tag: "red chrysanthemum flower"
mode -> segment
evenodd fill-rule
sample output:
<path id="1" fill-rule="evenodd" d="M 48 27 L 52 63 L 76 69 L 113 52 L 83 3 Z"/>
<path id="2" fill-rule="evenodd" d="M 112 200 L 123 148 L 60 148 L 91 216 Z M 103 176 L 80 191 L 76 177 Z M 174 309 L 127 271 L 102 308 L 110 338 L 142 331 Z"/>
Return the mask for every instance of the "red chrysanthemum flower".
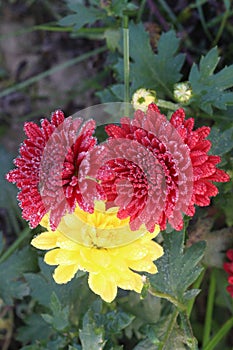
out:
<path id="1" fill-rule="evenodd" d="M 230 294 L 233 299 L 233 249 L 229 249 L 226 254 L 228 259 L 231 261 L 229 262 L 225 262 L 223 266 L 224 269 L 227 273 L 229 275 L 228 280 L 229 285 L 227 286 L 227 290 Z"/>
<path id="2" fill-rule="evenodd" d="M 148 230 L 152 231 L 155 224 L 159 224 L 161 229 L 165 229 L 167 221 L 177 230 L 183 229 L 183 213 L 193 217 L 195 210 L 194 205 L 204 206 L 209 205 L 211 196 L 215 196 L 218 192 L 217 187 L 213 185 L 212 181 L 223 182 L 229 181 L 229 176 L 222 170 L 215 167 L 221 161 L 220 157 L 207 154 L 211 147 L 211 142 L 206 139 L 210 131 L 210 127 L 202 127 L 193 131 L 194 122 L 193 118 L 186 120 L 183 108 L 178 110 L 172 115 L 170 122 L 161 114 L 156 104 L 150 104 L 146 114 L 139 110 L 135 112 L 134 118 L 121 118 L 121 126 L 113 125 L 108 125 L 105 130 L 110 137 L 105 148 L 109 150 L 115 148 L 115 156 L 109 157 L 99 171 L 97 177 L 101 182 L 102 189 L 108 201 L 120 207 L 118 217 L 123 219 L 130 215 L 131 228 L 136 229 L 143 223 L 147 225 Z M 145 156 L 142 151 L 143 147 L 153 155 L 154 160 Z M 127 192 L 126 181 L 131 184 L 131 193 Z M 136 150 L 138 161 L 135 165 L 135 157 L 130 154 Z M 160 175 L 152 180 L 153 170 L 155 175 Z M 136 144 L 141 144 L 141 150 L 137 149 Z M 119 147 L 113 144 L 119 139 Z M 121 152 L 122 157 L 117 156 L 117 150 Z M 141 165 L 146 161 L 147 165 L 144 169 Z M 165 179 L 161 179 L 161 170 Z M 125 161 L 124 153 L 128 155 Z M 124 186 L 119 185 L 123 180 Z M 126 205 L 125 198 L 129 198 Z M 155 163 L 157 168 L 152 169 Z"/>
<path id="3" fill-rule="evenodd" d="M 50 220 L 51 228 L 55 229 L 58 225 L 62 216 L 65 212 L 74 210 L 76 203 L 85 210 L 93 211 L 93 207 L 85 203 L 82 195 L 79 189 L 79 167 L 88 152 L 94 147 L 96 140 L 92 135 L 95 128 L 95 122 L 91 120 L 80 129 L 82 122 L 81 118 L 73 121 L 71 117 L 65 119 L 63 112 L 58 110 L 52 114 L 51 123 L 47 119 L 43 119 L 40 127 L 32 122 L 25 123 L 24 129 L 28 138 L 25 140 L 20 148 L 20 156 L 14 162 L 17 168 L 9 172 L 6 177 L 9 182 L 15 183 L 20 190 L 18 197 L 22 211 L 23 218 L 29 221 L 31 227 L 36 227 L 40 222 L 45 213 L 50 212 Z"/>

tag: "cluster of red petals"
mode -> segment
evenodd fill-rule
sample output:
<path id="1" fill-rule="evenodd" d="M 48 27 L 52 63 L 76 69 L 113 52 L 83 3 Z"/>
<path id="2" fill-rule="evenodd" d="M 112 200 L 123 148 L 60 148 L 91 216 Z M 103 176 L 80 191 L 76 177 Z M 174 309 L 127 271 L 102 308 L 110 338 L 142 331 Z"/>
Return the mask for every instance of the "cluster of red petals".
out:
<path id="1" fill-rule="evenodd" d="M 55 229 L 66 211 L 73 211 L 77 202 L 84 210 L 92 211 L 94 209 L 84 205 L 83 199 L 79 189 L 78 176 L 80 164 L 89 150 L 94 147 L 96 140 L 92 135 L 95 129 L 95 125 L 94 121 L 90 121 L 78 132 L 82 122 L 79 118 L 73 122 L 71 118 L 65 119 L 62 111 L 58 110 L 52 114 L 51 122 L 46 119 L 41 120 L 41 127 L 32 122 L 25 123 L 24 128 L 27 138 L 22 144 L 19 151 L 20 155 L 15 161 L 16 169 L 9 172 L 6 176 L 8 181 L 16 184 L 20 191 L 18 195 L 19 204 L 22 209 L 22 215 L 24 219 L 28 220 L 32 228 L 36 227 L 47 212 L 50 212 L 50 220 L 51 228 Z"/>
<path id="2" fill-rule="evenodd" d="M 194 123 L 194 119 L 192 118 L 185 120 L 185 113 L 183 109 L 178 109 L 172 116 L 170 122 L 176 129 L 179 133 L 184 143 L 189 147 L 193 170 L 193 195 L 186 215 L 193 216 L 195 211 L 194 205 L 203 206 L 208 206 L 210 203 L 210 197 L 218 195 L 218 188 L 211 182 L 228 182 L 230 179 L 229 175 L 222 170 L 217 168 L 216 165 L 221 162 L 221 158 L 216 155 L 207 155 L 212 146 L 211 141 L 206 139 L 210 132 L 210 128 L 205 126 L 199 128 L 193 131 Z"/>
<path id="3" fill-rule="evenodd" d="M 219 156 L 207 155 L 212 143 L 206 139 L 210 131 L 210 127 L 202 127 L 193 131 L 194 122 L 192 118 L 186 120 L 183 109 L 178 109 L 172 116 L 170 122 L 160 112 L 157 106 L 153 103 L 149 106 L 146 114 L 139 110 L 135 112 L 134 119 L 122 118 L 120 126 L 116 125 L 107 125 L 106 130 L 109 137 L 104 145 L 96 146 L 96 140 L 93 136 L 95 129 L 95 123 L 92 119 L 82 125 L 82 119 L 64 118 L 64 114 L 60 111 L 53 112 L 50 123 L 47 119 L 41 120 L 41 127 L 31 122 L 25 124 L 24 130 L 27 136 L 20 149 L 20 156 L 15 161 L 16 168 L 7 174 L 7 180 L 16 184 L 20 191 L 18 195 L 23 217 L 30 222 L 31 227 L 36 227 L 46 213 L 50 212 L 50 224 L 52 229 L 56 229 L 62 216 L 67 212 L 73 212 L 77 203 L 84 211 L 93 212 L 94 199 L 101 198 L 107 201 L 107 207 L 119 206 L 118 217 L 122 219 L 129 217 L 132 230 L 138 229 L 143 223 L 151 233 L 157 223 L 161 229 L 165 229 L 168 222 L 177 230 L 183 229 L 183 213 L 193 217 L 195 210 L 194 205 L 205 206 L 210 205 L 210 196 L 215 196 L 218 192 L 217 188 L 212 182 L 224 182 L 229 181 L 229 177 L 224 171 L 215 167 L 221 160 Z"/>
<path id="4" fill-rule="evenodd" d="M 143 217 L 141 224 L 145 223 L 150 231 L 154 228 L 150 225 L 153 212 L 160 210 L 161 214 L 154 222 L 154 224 L 159 224 L 162 230 L 166 228 L 167 221 L 177 230 L 182 229 L 183 223 L 181 212 L 193 217 L 195 210 L 194 205 L 205 206 L 210 205 L 210 196 L 215 196 L 218 192 L 217 186 L 213 185 L 212 181 L 221 182 L 225 182 L 229 181 L 229 176 L 222 170 L 215 167 L 221 160 L 219 156 L 209 155 L 207 154 L 211 147 L 211 142 L 206 139 L 210 131 L 210 127 L 202 127 L 193 131 L 194 121 L 192 118 L 185 120 L 185 113 L 183 109 L 178 109 L 171 117 L 170 123 L 159 126 L 163 134 L 163 139 L 160 139 L 160 131 L 153 134 L 153 124 L 155 125 L 158 119 L 162 117 L 158 108 L 155 104 L 150 104 L 146 114 L 140 111 L 136 111 L 134 119 L 130 121 L 129 118 L 121 118 L 121 126 L 113 125 L 107 125 L 106 131 L 110 138 L 110 140 L 115 139 L 136 141 L 148 149 L 155 156 L 159 163 L 164 174 L 166 185 L 165 192 L 163 187 L 158 192 L 157 188 L 152 195 L 157 196 L 165 195 L 165 201 L 162 209 L 158 207 L 154 206 L 147 223 L 147 218 Z M 120 206 L 118 217 L 122 218 L 130 216 L 131 222 L 135 220 L 141 210 L 147 205 L 148 197 L 148 184 L 147 177 L 142 175 L 137 168 L 119 159 L 118 160 L 110 161 L 102 167 L 98 177 L 101 182 L 102 188 L 106 195 L 106 200 L 119 204 L 119 191 L 117 194 L 117 185 L 120 180 L 127 180 L 133 184 L 133 193 L 129 204 Z M 178 149 L 172 149 L 176 136 L 177 133 L 180 139 Z M 185 170 L 184 158 L 182 163 L 182 158 L 186 154 L 187 167 L 189 167 L 188 171 Z M 189 183 L 188 188 L 183 186 L 185 182 Z M 173 132 L 173 139 L 169 140 Z M 187 192 L 191 190 L 191 194 Z"/>
<path id="5" fill-rule="evenodd" d="M 231 261 L 229 262 L 225 262 L 223 266 L 224 270 L 228 273 L 228 281 L 229 285 L 227 286 L 227 290 L 230 294 L 233 299 L 233 249 L 229 249 L 226 254 L 228 259 Z"/>

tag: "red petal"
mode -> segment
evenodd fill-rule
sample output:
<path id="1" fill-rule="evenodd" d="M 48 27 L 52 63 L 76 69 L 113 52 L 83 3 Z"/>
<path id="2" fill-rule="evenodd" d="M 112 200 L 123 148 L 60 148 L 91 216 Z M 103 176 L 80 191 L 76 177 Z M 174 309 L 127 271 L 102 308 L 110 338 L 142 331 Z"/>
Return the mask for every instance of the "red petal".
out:
<path id="1" fill-rule="evenodd" d="M 51 124 L 57 127 L 64 121 L 65 117 L 64 118 L 64 113 L 60 110 L 56 110 L 56 111 L 52 113 L 51 122 Z"/>
<path id="2" fill-rule="evenodd" d="M 228 259 L 233 262 L 233 249 L 229 249 L 226 254 Z"/>
<path id="3" fill-rule="evenodd" d="M 151 103 L 150 105 L 149 103 L 148 110 L 153 111 L 157 113 L 160 113 L 160 111 L 158 107 L 155 103 Z"/>
<path id="4" fill-rule="evenodd" d="M 222 170 L 217 168 L 216 169 L 215 173 L 209 176 L 208 177 L 207 179 L 212 181 L 219 182 L 226 182 L 230 181 L 230 176 Z"/>
<path id="5" fill-rule="evenodd" d="M 185 117 L 185 111 L 181 108 L 179 109 L 173 113 L 171 117 L 170 122 L 173 126 L 177 128 L 178 127 L 182 125 L 183 125 L 183 124 Z"/>
<path id="6" fill-rule="evenodd" d="M 122 138 L 126 136 L 125 131 L 120 127 L 116 125 L 112 124 L 111 125 L 107 125 L 105 128 L 105 130 L 109 137 L 118 138 Z"/>

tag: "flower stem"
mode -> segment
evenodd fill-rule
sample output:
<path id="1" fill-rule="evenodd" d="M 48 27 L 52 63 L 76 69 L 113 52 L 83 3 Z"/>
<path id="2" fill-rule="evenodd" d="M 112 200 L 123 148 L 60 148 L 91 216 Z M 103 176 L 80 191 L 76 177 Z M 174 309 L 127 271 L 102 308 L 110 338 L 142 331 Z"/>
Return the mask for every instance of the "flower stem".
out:
<path id="1" fill-rule="evenodd" d="M 162 350 L 166 348 L 167 342 L 171 334 L 176 323 L 177 315 L 178 317 L 179 312 L 176 308 L 173 312 L 170 322 L 168 326 L 163 340 L 160 344 L 158 348 L 158 350 Z"/>
<path id="2" fill-rule="evenodd" d="M 204 328 L 203 339 L 203 347 L 205 347 L 209 341 L 211 328 L 212 318 L 214 303 L 214 299 L 216 287 L 216 280 L 215 271 L 214 269 L 211 273 L 210 278 L 210 284 L 208 292 L 207 308 L 206 313 Z"/>
<path id="3" fill-rule="evenodd" d="M 225 27 L 226 23 L 227 20 L 230 15 L 230 2 L 225 2 L 226 11 L 224 12 L 220 26 L 216 36 L 212 44 L 213 47 L 216 46 L 222 35 L 222 33 Z"/>
<path id="4" fill-rule="evenodd" d="M 169 301 L 174 305 L 180 310 L 184 311 L 186 310 L 186 306 L 181 303 L 173 297 L 171 295 L 164 293 L 158 292 L 149 288 L 148 291 L 151 295 L 161 298 L 167 299 Z"/>
<path id="5" fill-rule="evenodd" d="M 105 46 L 98 48 L 94 50 L 83 54 L 79 56 L 66 61 L 56 66 L 30 78 L 26 80 L 14 85 L 7 88 L 1 92 L 0 93 L 0 97 L 3 97 L 13 92 L 20 90 L 29 86 L 48 76 L 66 68 L 70 67 L 75 64 L 79 63 L 88 59 L 93 56 L 101 53 L 107 50 Z"/>
<path id="6" fill-rule="evenodd" d="M 205 18 L 203 13 L 202 4 L 200 0 L 196 0 L 196 5 L 200 19 L 200 21 L 202 25 L 202 27 L 206 35 L 210 41 L 211 43 L 213 40 L 212 36 L 209 30 L 208 29 Z"/>
<path id="7" fill-rule="evenodd" d="M 232 316 L 229 320 L 224 323 L 224 324 L 210 341 L 203 349 L 204 350 L 213 350 L 217 347 L 216 346 L 221 340 L 228 332 L 233 326 L 233 318 Z"/>
<path id="8" fill-rule="evenodd" d="M 187 312 L 182 311 L 181 310 L 179 314 L 181 321 L 181 326 L 184 332 L 186 339 L 186 344 L 189 346 L 190 350 L 196 350 L 197 348 L 197 341 L 193 335 L 192 327 L 191 326 Z"/>
<path id="9" fill-rule="evenodd" d="M 137 24 L 141 19 L 141 17 L 143 13 L 145 7 L 146 1 L 147 0 L 142 0 L 140 4 L 140 5 L 137 16 Z"/>
<path id="10" fill-rule="evenodd" d="M 124 102 L 129 103 L 130 98 L 129 97 L 129 34 L 128 21 L 128 17 L 129 16 L 125 15 L 123 17 L 123 46 L 124 66 Z"/>
<path id="11" fill-rule="evenodd" d="M 1 263 L 7 259 L 19 246 L 24 239 L 28 236 L 31 231 L 32 230 L 28 227 L 26 227 L 21 233 L 20 235 L 12 245 L 1 255 L 0 259 L 0 263 Z"/>
<path id="12" fill-rule="evenodd" d="M 158 107 L 160 107 L 164 108 L 168 110 L 176 111 L 176 110 L 181 107 L 177 104 L 167 101 L 160 99 L 158 99 L 158 101 L 156 103 Z"/>

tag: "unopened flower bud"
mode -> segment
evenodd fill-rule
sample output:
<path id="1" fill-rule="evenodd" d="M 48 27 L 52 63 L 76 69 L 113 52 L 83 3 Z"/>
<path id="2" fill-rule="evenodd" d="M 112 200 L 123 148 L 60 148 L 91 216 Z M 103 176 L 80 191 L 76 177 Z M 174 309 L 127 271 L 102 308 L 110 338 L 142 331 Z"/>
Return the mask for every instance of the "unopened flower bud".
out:
<path id="1" fill-rule="evenodd" d="M 144 112 L 146 112 L 148 108 L 149 104 L 157 102 L 156 93 L 154 90 L 147 90 L 143 88 L 142 88 L 140 89 L 139 89 L 133 94 L 132 101 L 133 108 L 136 110 L 140 109 L 141 110 Z"/>
<path id="2" fill-rule="evenodd" d="M 174 97 L 177 101 L 182 103 L 187 104 L 192 96 L 192 91 L 191 84 L 188 82 L 181 82 L 183 83 L 178 83 L 174 85 Z"/>

